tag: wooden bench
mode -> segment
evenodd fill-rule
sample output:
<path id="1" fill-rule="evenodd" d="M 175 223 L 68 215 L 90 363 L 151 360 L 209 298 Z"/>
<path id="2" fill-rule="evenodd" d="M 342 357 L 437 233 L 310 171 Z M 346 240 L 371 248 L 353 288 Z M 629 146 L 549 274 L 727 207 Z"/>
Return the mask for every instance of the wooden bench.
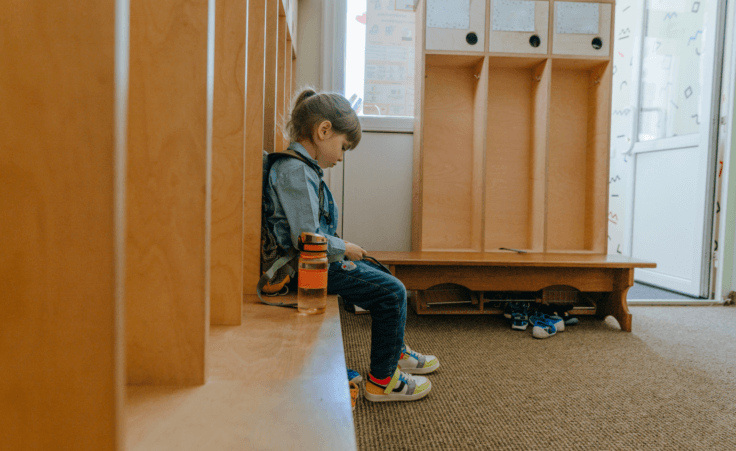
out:
<path id="1" fill-rule="evenodd" d="M 631 316 L 627 307 L 627 291 L 634 283 L 634 268 L 655 268 L 656 264 L 622 256 L 579 253 L 491 253 L 469 252 L 369 252 L 370 255 L 389 267 L 397 278 L 402 281 L 408 290 L 416 290 L 417 294 L 412 299 L 411 304 L 418 314 L 499 314 L 500 310 L 484 308 L 484 292 L 541 292 L 552 287 L 568 286 L 591 296 L 595 309 L 572 311 L 573 314 L 591 314 L 603 318 L 610 315 L 616 318 L 624 331 L 631 331 Z M 433 306 L 427 303 L 427 289 L 444 284 L 458 284 L 472 291 L 474 298 L 471 305 L 446 304 Z"/>
<path id="2" fill-rule="evenodd" d="M 352 450 L 357 449 L 346 370 L 337 296 L 329 296 L 326 314 L 301 316 L 294 309 L 268 306 L 260 303 L 244 303 L 241 326 L 212 326 L 207 345 L 207 382 L 204 386 L 182 387 L 129 386 L 127 390 L 126 415 L 126 441 L 128 450 L 206 450 L 245 449 Z"/>

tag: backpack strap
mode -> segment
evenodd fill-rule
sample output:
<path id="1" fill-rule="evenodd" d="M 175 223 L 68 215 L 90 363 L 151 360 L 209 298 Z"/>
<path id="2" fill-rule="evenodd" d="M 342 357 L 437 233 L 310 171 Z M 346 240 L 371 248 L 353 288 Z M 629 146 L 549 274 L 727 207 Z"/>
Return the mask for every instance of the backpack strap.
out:
<path id="1" fill-rule="evenodd" d="M 279 269 L 285 266 L 291 272 L 290 276 L 293 276 L 293 270 L 288 266 L 286 266 L 289 263 L 299 254 L 298 250 L 292 247 L 287 255 L 283 256 L 276 260 L 273 264 L 261 277 L 257 285 L 257 294 L 262 303 L 273 306 L 287 307 L 292 308 L 298 308 L 296 303 L 287 304 L 285 303 L 275 303 L 264 300 L 262 293 L 263 288 L 274 276 Z"/>
<path id="2" fill-rule="evenodd" d="M 297 308 L 297 304 L 293 303 L 289 304 L 280 302 L 278 303 L 266 301 L 263 296 L 263 287 L 272 280 L 278 271 L 283 268 L 293 280 L 295 273 L 294 269 L 289 264 L 299 255 L 299 251 L 295 248 L 291 247 L 286 255 L 282 256 L 273 262 L 266 272 L 262 275 L 257 285 L 257 294 L 262 303 L 273 306 Z M 307 159 L 297 152 L 291 149 L 287 149 L 282 152 L 268 154 L 264 150 L 263 187 L 263 192 L 265 196 L 271 166 L 278 160 L 282 158 L 295 158 L 301 161 L 311 168 L 318 172 Z M 324 181 L 320 180 L 319 193 L 319 207 L 320 215 L 319 219 L 324 216 L 329 224 L 331 220 L 329 213 L 324 211 L 324 194 L 323 187 Z M 262 213 L 262 233 L 270 233 L 264 211 Z M 262 255 L 264 250 L 262 247 L 261 251 Z"/>

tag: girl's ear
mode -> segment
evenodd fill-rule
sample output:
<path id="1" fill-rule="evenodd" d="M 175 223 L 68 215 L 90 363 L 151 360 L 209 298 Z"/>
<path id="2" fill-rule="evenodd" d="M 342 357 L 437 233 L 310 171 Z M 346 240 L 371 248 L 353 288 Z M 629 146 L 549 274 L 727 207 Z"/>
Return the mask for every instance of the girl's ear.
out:
<path id="1" fill-rule="evenodd" d="M 332 125 L 330 121 L 328 120 L 324 120 L 319 124 L 318 129 L 318 138 L 320 139 L 324 139 L 328 138 L 330 133 L 332 129 Z"/>

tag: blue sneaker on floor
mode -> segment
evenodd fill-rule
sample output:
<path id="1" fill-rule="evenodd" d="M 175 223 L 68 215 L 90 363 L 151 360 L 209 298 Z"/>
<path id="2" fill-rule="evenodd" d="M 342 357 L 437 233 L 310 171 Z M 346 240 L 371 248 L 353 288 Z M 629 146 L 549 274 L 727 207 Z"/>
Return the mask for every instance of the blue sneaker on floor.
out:
<path id="1" fill-rule="evenodd" d="M 551 337 L 556 334 L 557 330 L 551 320 L 547 319 L 539 320 L 534 322 L 533 330 L 533 334 L 534 338 L 542 339 Z"/>
<path id="2" fill-rule="evenodd" d="M 512 322 L 512 329 L 517 330 L 526 330 L 529 323 L 528 308 L 529 307 L 528 303 L 522 302 L 509 302 L 510 318 Z"/>
<path id="3" fill-rule="evenodd" d="M 554 326 L 556 332 L 561 332 L 565 330 L 565 324 L 564 320 L 560 317 L 555 315 L 548 315 L 538 310 L 532 314 L 529 318 L 530 322 L 536 326 L 536 323 L 539 322 L 548 323 Z"/>
<path id="4" fill-rule="evenodd" d="M 356 371 L 348 368 L 347 371 L 348 379 L 349 383 L 354 383 L 359 384 L 362 380 L 362 376 Z"/>

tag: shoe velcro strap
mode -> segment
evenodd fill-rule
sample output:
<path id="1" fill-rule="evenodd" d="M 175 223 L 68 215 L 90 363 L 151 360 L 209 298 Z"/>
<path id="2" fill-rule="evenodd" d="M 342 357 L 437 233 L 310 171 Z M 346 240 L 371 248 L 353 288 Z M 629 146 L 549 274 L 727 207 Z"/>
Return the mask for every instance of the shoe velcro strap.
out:
<path id="1" fill-rule="evenodd" d="M 387 386 L 384 391 L 385 394 L 391 394 L 394 388 L 398 383 L 399 381 L 399 375 L 400 371 L 397 367 L 391 380 Z"/>

